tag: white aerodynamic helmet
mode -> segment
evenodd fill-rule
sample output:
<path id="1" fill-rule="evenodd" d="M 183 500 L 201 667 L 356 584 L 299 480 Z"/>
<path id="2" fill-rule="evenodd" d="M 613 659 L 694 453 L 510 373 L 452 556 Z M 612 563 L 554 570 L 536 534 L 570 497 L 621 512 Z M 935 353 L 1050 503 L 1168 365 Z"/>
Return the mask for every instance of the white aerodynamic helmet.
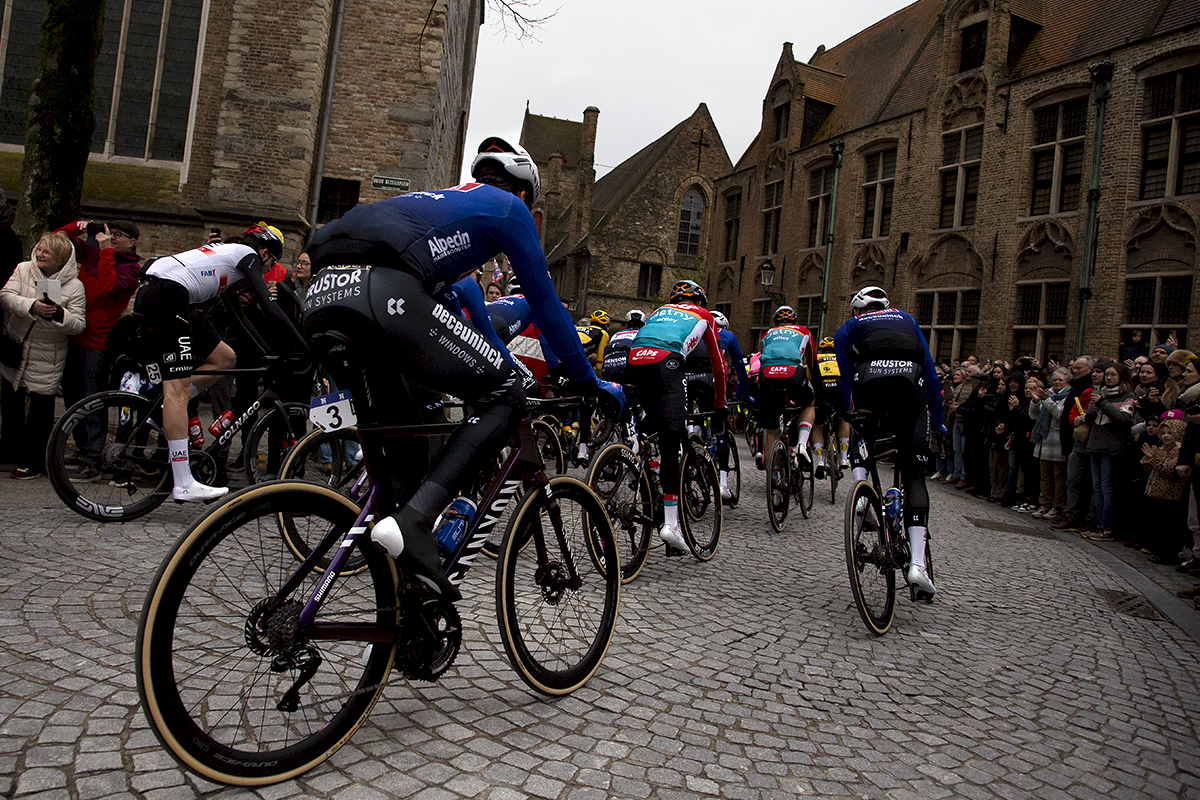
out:
<path id="1" fill-rule="evenodd" d="M 719 328 L 726 329 L 730 326 L 727 318 L 721 311 L 713 311 L 711 315 Z"/>
<path id="2" fill-rule="evenodd" d="M 890 308 L 890 302 L 886 293 L 882 288 L 875 286 L 869 286 L 864 288 L 854 295 L 851 301 L 851 305 L 852 309 L 864 309 L 872 305 L 880 305 L 884 308 Z"/>
<path id="3" fill-rule="evenodd" d="M 512 181 L 527 191 L 526 204 L 532 208 L 540 196 L 540 181 L 538 169 L 528 152 L 520 146 L 515 146 L 500 138 L 493 136 L 485 139 L 480 146 L 471 168 L 472 177 L 483 184 L 487 175 L 481 174 L 481 165 L 491 162 L 498 164 Z"/>

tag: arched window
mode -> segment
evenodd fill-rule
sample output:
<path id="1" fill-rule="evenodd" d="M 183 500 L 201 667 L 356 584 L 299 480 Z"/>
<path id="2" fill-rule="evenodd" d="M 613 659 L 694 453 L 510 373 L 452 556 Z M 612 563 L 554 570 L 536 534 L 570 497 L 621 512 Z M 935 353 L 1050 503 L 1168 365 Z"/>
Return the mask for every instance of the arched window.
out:
<path id="1" fill-rule="evenodd" d="M 677 254 L 696 256 L 700 254 L 700 235 L 704 204 L 703 196 L 697 189 L 691 188 L 685 194 L 682 200 L 679 221 L 679 229 L 677 247 Z"/>

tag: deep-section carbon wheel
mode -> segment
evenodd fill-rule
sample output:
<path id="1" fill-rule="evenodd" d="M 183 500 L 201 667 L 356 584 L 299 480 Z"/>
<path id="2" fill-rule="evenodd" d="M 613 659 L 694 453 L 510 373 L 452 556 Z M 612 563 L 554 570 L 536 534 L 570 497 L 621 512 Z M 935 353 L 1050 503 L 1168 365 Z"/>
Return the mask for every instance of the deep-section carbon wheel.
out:
<path id="1" fill-rule="evenodd" d="M 567 695 L 584 684 L 599 669 L 615 628 L 620 594 L 620 564 L 611 525 L 599 499 L 584 483 L 566 476 L 552 479 L 547 486 L 527 493 L 510 521 L 501 547 L 496 570 L 496 601 L 502 639 L 512 667 L 528 686 L 547 695 Z"/>
<path id="2" fill-rule="evenodd" d="M 696 442 L 685 442 L 681 462 L 681 489 L 679 497 L 679 517 L 682 536 L 694 557 L 703 561 L 711 560 L 718 548 L 723 517 L 723 504 L 721 498 L 717 469 L 706 447 Z"/>
<path id="3" fill-rule="evenodd" d="M 143 516 L 162 504 L 169 495 L 172 484 L 167 442 L 161 423 L 161 406 L 140 395 L 117 391 L 109 391 L 88 396 L 68 409 L 54 426 L 48 442 L 46 460 L 49 479 L 54 491 L 67 507 L 87 518 L 99 521 L 127 521 Z"/>
<path id="4" fill-rule="evenodd" d="M 632 450 L 623 444 L 613 443 L 603 449 L 595 458 L 589 468 L 587 483 L 604 504 L 612 524 L 622 567 L 622 583 L 628 583 L 638 575 L 645 564 L 655 524 L 653 496 L 647 473 Z"/>
<path id="5" fill-rule="evenodd" d="M 391 560 L 374 550 L 364 536 L 356 547 L 367 568 L 356 574 L 339 576 L 326 593 L 313 630 L 300 627 L 298 615 L 322 576 L 318 569 L 296 576 L 300 562 L 285 544 L 279 516 L 286 515 L 310 543 L 320 541 L 331 531 L 331 548 L 337 548 L 359 512 L 353 501 L 327 488 L 296 481 L 253 486 L 232 496 L 195 523 L 173 546 L 151 583 L 139 624 L 136 659 L 138 689 L 151 729 L 174 758 L 209 781 L 246 786 L 272 783 L 296 776 L 324 761 L 346 742 L 368 716 L 392 668 L 397 617 L 396 574 Z M 294 589 L 281 595 L 281 587 L 294 578 Z"/>
<path id="6" fill-rule="evenodd" d="M 285 416 L 274 406 L 267 406 L 251 423 L 241 456 L 248 485 L 274 479 L 282 476 L 281 469 L 292 448 L 307 435 L 310 429 L 308 404 L 284 403 Z"/>
<path id="7" fill-rule="evenodd" d="M 877 492 L 870 483 L 859 481 L 848 495 L 845 516 L 845 550 L 847 567 L 855 604 L 864 623 L 872 634 L 880 635 L 887 632 L 894 616 L 896 576 L 894 564 L 885 544 L 886 532 L 883 513 Z"/>
<path id="8" fill-rule="evenodd" d="M 815 478 L 811 442 L 806 449 L 808 460 L 807 465 L 802 458 L 797 460 L 798 465 L 793 474 L 796 503 L 805 519 L 809 518 L 815 500 Z"/>
<path id="9" fill-rule="evenodd" d="M 770 524 L 775 531 L 782 531 L 786 520 L 791 493 L 790 488 L 790 472 L 786 447 L 782 441 L 776 441 L 767 456 L 766 475 L 767 510 Z"/>

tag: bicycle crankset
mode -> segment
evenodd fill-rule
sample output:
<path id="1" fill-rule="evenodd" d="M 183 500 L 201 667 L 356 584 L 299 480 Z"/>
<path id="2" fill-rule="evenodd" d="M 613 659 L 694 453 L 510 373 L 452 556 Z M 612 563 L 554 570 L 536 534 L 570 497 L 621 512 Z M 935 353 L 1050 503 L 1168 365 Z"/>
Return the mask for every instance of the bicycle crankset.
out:
<path id="1" fill-rule="evenodd" d="M 403 613 L 396 630 L 397 666 L 408 679 L 434 682 L 452 665 L 460 649 L 462 637 L 461 619 L 453 603 L 428 595 L 420 590 L 413 590 L 411 594 L 406 592 L 401 603 Z"/>

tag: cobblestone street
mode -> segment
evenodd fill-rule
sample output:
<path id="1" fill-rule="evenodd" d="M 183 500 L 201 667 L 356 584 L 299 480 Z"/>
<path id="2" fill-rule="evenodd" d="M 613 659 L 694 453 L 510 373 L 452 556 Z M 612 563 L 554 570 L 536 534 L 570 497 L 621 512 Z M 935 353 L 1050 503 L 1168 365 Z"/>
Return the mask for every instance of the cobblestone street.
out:
<path id="1" fill-rule="evenodd" d="M 821 483 L 812 520 L 793 513 L 780 535 L 767 526 L 762 480 L 743 445 L 743 503 L 727 512 L 720 550 L 707 564 L 653 550 L 639 579 L 623 588 L 619 627 L 604 662 L 591 682 L 571 696 L 551 700 L 528 691 L 507 662 L 497 631 L 492 562 L 483 558 L 464 583 L 462 651 L 450 672 L 434 685 L 393 680 L 363 728 L 325 764 L 296 779 L 254 791 L 214 786 L 181 769 L 154 738 L 139 707 L 132 663 L 137 622 L 147 586 L 166 550 L 198 511 L 168 504 L 135 523 L 103 525 L 84 520 L 61 505 L 46 481 L 0 481 L 0 762 L 0 796 L 62 798 L 146 797 L 489 798 L 926 798 L 1200 798 L 1200 612 L 1173 594 L 1194 581 L 1118 543 L 1094 543 L 1052 532 L 1043 523 L 931 483 L 932 526 L 938 594 L 934 605 L 912 604 L 902 590 L 893 629 L 882 638 L 868 635 L 852 603 L 843 550 L 844 481 L 836 506 Z"/>

